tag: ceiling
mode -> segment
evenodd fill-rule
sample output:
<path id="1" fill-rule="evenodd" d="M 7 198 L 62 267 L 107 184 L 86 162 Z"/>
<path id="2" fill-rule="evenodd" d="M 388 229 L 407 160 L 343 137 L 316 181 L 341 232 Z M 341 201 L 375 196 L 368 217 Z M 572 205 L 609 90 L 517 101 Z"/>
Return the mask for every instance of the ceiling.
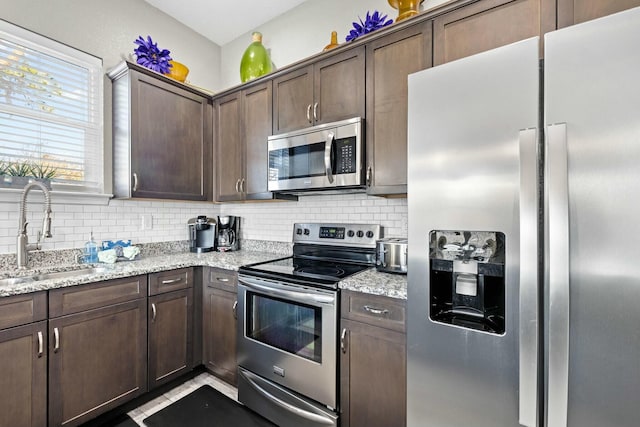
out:
<path id="1" fill-rule="evenodd" d="M 303 3 L 308 0 L 182 0 L 178 1 L 172 0 L 144 0 L 220 46 L 224 45 L 229 42 Z"/>

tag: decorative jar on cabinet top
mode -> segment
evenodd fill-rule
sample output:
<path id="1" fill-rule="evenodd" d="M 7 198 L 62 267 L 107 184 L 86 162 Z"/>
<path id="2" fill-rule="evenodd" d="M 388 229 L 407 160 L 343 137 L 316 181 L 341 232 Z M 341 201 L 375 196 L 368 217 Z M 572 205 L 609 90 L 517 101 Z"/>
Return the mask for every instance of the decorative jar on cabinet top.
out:
<path id="1" fill-rule="evenodd" d="M 243 83 L 261 76 L 272 71 L 271 60 L 267 51 L 262 42 L 262 34 L 258 32 L 254 32 L 252 35 L 252 42 L 245 51 L 241 60 L 240 69 L 240 75 L 242 83 Z"/>

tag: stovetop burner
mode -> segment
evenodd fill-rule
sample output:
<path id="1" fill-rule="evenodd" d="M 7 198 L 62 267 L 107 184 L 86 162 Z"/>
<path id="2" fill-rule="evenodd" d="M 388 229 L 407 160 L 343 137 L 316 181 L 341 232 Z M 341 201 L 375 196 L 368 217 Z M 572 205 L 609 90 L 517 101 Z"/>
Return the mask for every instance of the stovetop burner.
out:
<path id="1" fill-rule="evenodd" d="M 248 265 L 240 267 L 239 272 L 245 274 L 254 275 L 274 280 L 285 280 L 306 285 L 336 288 L 339 281 L 351 275 L 369 268 L 375 265 L 375 253 L 376 241 L 381 235 L 380 226 L 368 224 L 325 224 L 309 223 L 301 224 L 295 223 L 293 237 L 293 256 Z"/>
<path id="2" fill-rule="evenodd" d="M 284 258 L 240 267 L 240 272 L 253 274 L 268 278 L 277 279 L 285 278 L 297 282 L 303 282 L 307 284 L 315 284 L 326 287 L 335 287 L 339 281 L 351 275 L 371 267 L 371 265 L 363 264 L 350 264 L 331 261 L 293 257 Z"/>

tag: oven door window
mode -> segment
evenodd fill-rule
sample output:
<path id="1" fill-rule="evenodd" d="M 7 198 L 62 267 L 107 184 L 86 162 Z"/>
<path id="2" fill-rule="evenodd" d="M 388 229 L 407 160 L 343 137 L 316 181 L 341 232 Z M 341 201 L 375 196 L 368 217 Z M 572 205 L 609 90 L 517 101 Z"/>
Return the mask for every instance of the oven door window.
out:
<path id="1" fill-rule="evenodd" d="M 322 363 L 322 329 L 321 308 L 300 303 L 294 301 L 275 298 L 247 291 L 246 330 L 246 336 L 262 343 L 315 362 Z"/>

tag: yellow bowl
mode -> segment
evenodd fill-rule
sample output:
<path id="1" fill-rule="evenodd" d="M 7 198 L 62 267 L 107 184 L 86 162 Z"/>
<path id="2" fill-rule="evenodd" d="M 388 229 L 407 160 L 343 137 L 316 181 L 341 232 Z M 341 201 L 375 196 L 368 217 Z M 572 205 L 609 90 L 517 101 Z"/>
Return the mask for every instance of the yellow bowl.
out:
<path id="1" fill-rule="evenodd" d="M 185 82 L 187 76 L 190 70 L 183 64 L 173 60 L 172 59 L 169 63 L 172 65 L 168 72 L 165 75 L 176 80 L 180 82 Z"/>

